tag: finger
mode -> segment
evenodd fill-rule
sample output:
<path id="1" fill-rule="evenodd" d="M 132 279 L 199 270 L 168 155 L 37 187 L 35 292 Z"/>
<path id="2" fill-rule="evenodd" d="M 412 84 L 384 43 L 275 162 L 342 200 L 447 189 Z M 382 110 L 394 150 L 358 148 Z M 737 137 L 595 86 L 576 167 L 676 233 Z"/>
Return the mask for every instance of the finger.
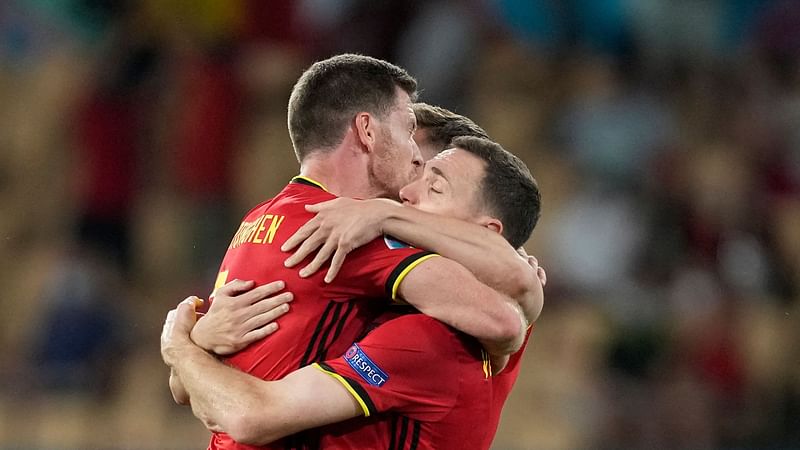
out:
<path id="1" fill-rule="evenodd" d="M 335 199 L 313 204 L 309 205 L 305 205 L 305 210 L 308 212 L 317 213 L 331 206 L 332 203 L 337 202 L 335 201 L 339 199 Z"/>
<path id="2" fill-rule="evenodd" d="M 289 292 L 285 292 L 278 295 L 263 300 L 252 305 L 248 308 L 246 317 L 259 315 L 276 308 L 286 303 L 293 301 L 294 297 L 293 293 Z"/>
<path id="3" fill-rule="evenodd" d="M 295 253 L 285 260 L 284 265 L 291 268 L 295 266 L 305 259 L 309 255 L 326 242 L 327 238 L 320 230 L 316 230 L 313 234 L 306 239 L 295 252 Z"/>
<path id="4" fill-rule="evenodd" d="M 262 327 L 276 320 L 285 314 L 290 311 L 290 304 L 284 303 L 253 317 L 244 322 L 245 329 L 250 330 Z"/>
<path id="5" fill-rule="evenodd" d="M 193 303 L 193 306 L 195 310 L 198 308 L 202 307 L 205 302 L 205 300 L 200 298 L 196 296 L 191 296 L 186 298 L 185 301 L 189 301 Z"/>
<path id="6" fill-rule="evenodd" d="M 175 309 L 169 311 L 165 319 L 164 324 L 162 328 L 162 334 L 161 338 L 163 342 L 166 337 L 170 334 L 174 324 L 176 311 Z"/>
<path id="7" fill-rule="evenodd" d="M 328 239 L 309 264 L 304 267 L 299 273 L 300 277 L 304 278 L 312 275 L 328 260 L 335 249 L 336 245 L 332 239 Z"/>
<path id="8" fill-rule="evenodd" d="M 279 327 L 277 323 L 273 322 L 249 332 L 244 335 L 242 341 L 246 343 L 246 345 L 264 338 L 272 334 L 277 331 Z"/>
<path id="9" fill-rule="evenodd" d="M 281 251 L 286 252 L 294 248 L 314 233 L 318 227 L 318 222 L 315 217 L 311 219 L 303 225 L 291 236 L 284 243 L 281 247 Z"/>
<path id="10" fill-rule="evenodd" d="M 242 302 L 246 304 L 251 304 L 259 302 L 276 294 L 285 288 L 285 282 L 278 280 L 255 288 L 242 297 Z"/>
<path id="11" fill-rule="evenodd" d="M 273 309 L 283 304 L 292 302 L 294 299 L 294 294 L 291 292 L 284 292 L 279 294 L 257 304 L 258 307 L 257 314 Z"/>
<path id="12" fill-rule="evenodd" d="M 185 304 L 189 306 L 193 309 L 195 309 L 203 304 L 203 300 L 198 297 L 193 295 L 194 296 L 189 296 L 184 299 L 178 306 L 180 307 L 180 306 Z"/>
<path id="13" fill-rule="evenodd" d="M 343 247 L 339 247 L 334 254 L 329 268 L 325 278 L 325 283 L 331 283 L 335 278 L 338 274 L 340 269 L 342 266 L 349 251 Z"/>
<path id="14" fill-rule="evenodd" d="M 195 308 L 195 302 L 192 296 L 190 297 L 180 303 L 174 311 L 174 322 L 172 326 L 173 332 L 177 331 L 188 335 L 191 329 L 194 325 L 196 321 Z"/>
<path id="15" fill-rule="evenodd" d="M 217 295 L 222 295 L 232 297 L 237 296 L 237 295 L 250 290 L 255 286 L 255 282 L 251 280 L 246 281 L 235 279 L 217 289 L 215 293 Z"/>
<path id="16" fill-rule="evenodd" d="M 196 296 L 191 296 L 184 300 L 185 301 L 191 302 L 194 309 L 195 310 L 196 318 L 198 318 L 205 314 L 202 313 L 197 311 L 197 309 L 202 307 L 205 302 L 206 301 Z"/>

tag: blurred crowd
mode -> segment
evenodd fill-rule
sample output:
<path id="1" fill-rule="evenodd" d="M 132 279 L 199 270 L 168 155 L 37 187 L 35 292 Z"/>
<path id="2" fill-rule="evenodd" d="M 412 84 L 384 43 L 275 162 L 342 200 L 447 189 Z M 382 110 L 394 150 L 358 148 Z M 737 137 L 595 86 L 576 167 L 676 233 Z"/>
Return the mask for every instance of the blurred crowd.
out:
<path id="1" fill-rule="evenodd" d="M 403 66 L 419 80 L 422 100 L 469 116 L 529 165 L 543 192 L 543 218 L 526 247 L 548 271 L 546 302 L 495 442 L 496 449 L 619 448 L 800 448 L 800 151 L 800 1 L 784 0 L 8 0 L 0 4 L 0 282 L 4 287 L 0 305 L 0 448 L 201 448 L 209 436 L 187 409 L 172 405 L 157 339 L 165 312 L 188 294 L 207 295 L 232 232 L 245 210 L 279 190 L 298 171 L 286 128 L 286 105 L 293 82 L 312 61 L 345 51 L 380 57 Z"/>

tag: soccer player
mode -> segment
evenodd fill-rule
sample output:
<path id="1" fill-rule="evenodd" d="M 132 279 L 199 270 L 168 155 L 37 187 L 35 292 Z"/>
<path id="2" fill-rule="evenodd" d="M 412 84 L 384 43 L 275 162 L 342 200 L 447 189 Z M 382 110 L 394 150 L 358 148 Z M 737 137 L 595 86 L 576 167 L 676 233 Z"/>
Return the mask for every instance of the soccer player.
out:
<path id="1" fill-rule="evenodd" d="M 411 244 L 418 248 L 426 248 L 453 259 L 466 267 L 487 285 L 498 290 L 506 279 L 505 267 L 496 267 L 505 259 L 488 257 L 484 252 L 509 246 L 497 233 L 491 233 L 485 228 L 477 228 L 462 219 L 458 210 L 445 214 L 425 214 L 423 208 L 396 208 L 401 203 L 385 200 L 356 201 L 348 198 L 339 198 L 331 201 L 306 207 L 308 211 L 317 213 L 316 217 L 305 224 L 281 247 L 286 250 L 290 250 L 302 242 L 301 246 L 286 262 L 287 267 L 292 267 L 304 260 L 313 251 L 322 247 L 315 257 L 304 269 L 305 274 L 314 273 L 333 255 L 326 279 L 331 280 L 335 277 L 347 253 L 351 250 L 361 246 L 382 234 L 387 234 Z M 414 138 L 426 162 L 450 146 L 454 139 L 461 136 L 470 136 L 490 139 L 485 131 L 468 118 L 443 108 L 422 103 L 416 103 L 412 106 L 418 123 Z M 534 308 L 542 306 L 536 302 L 526 305 Z M 513 209 L 518 212 L 525 211 L 525 206 Z M 494 240 L 492 247 L 486 246 L 486 242 Z M 539 217 L 529 217 L 534 222 Z"/>
<path id="2" fill-rule="evenodd" d="M 436 320 L 420 314 L 404 315 L 381 324 L 342 356 L 298 370 L 280 381 L 264 382 L 229 368 L 192 343 L 188 337 L 195 318 L 191 305 L 183 303 L 169 315 L 162 336 L 162 351 L 165 361 L 180 373 L 193 398 L 192 405 L 195 414 L 213 429 L 224 429 L 241 441 L 262 444 L 300 430 L 361 416 L 369 419 L 343 424 L 332 430 L 322 430 L 316 443 L 322 448 L 488 448 L 495 433 L 500 410 L 511 386 L 501 375 L 493 378 L 487 356 L 476 341 Z M 522 163 L 495 143 L 483 139 L 466 137 L 455 140 L 453 147 L 427 163 L 423 177 L 402 189 L 401 195 L 407 203 L 435 212 L 458 212 L 460 216 L 502 235 L 516 248 L 526 241 L 538 217 L 539 195 L 534 181 Z M 519 205 L 528 205 L 524 211 L 512 211 Z"/>
<path id="3" fill-rule="evenodd" d="M 273 199 L 257 206 L 247 214 L 232 241 L 220 269 L 217 286 L 231 279 L 248 279 L 260 284 L 281 278 L 294 294 L 293 313 L 280 323 L 283 331 L 268 342 L 258 341 L 228 358 L 226 363 L 265 380 L 279 379 L 300 367 L 340 355 L 376 314 L 374 299 L 387 298 L 405 301 L 421 311 L 479 339 L 486 349 L 496 355 L 509 354 L 519 348 L 524 339 L 518 307 L 509 297 L 481 283 L 464 267 L 448 259 L 389 240 L 377 240 L 352 253 L 335 280 L 327 284 L 319 273 L 305 278 L 283 266 L 284 255 L 279 246 L 300 226 L 313 216 L 302 206 L 332 199 L 337 195 L 365 198 L 396 197 L 400 187 L 416 175 L 422 162 L 412 137 L 416 120 L 411 109 L 416 83 L 405 71 L 384 61 L 357 55 L 341 55 L 314 64 L 298 79 L 289 101 L 289 131 L 301 168 L 301 174 Z M 172 372 L 170 386 L 177 401 L 188 402 L 179 374 Z M 216 433 L 209 448 L 236 448 L 236 443 L 225 434 Z M 527 289 L 532 284 L 521 277 L 509 277 L 509 285 Z M 431 293 L 432 285 L 441 289 Z"/>
<path id="4" fill-rule="evenodd" d="M 408 226 L 387 233 L 419 248 L 426 248 L 461 263 L 484 283 L 494 288 L 505 283 L 509 274 L 519 273 L 518 264 L 503 238 L 479 226 L 439 215 L 415 213 L 416 208 L 406 208 Z M 281 305 L 291 300 L 291 293 L 286 293 L 273 297 L 268 296 L 284 288 L 284 282 L 271 283 L 254 289 L 254 282 L 237 280 L 217 289 L 217 296 L 227 301 L 215 303 L 209 313 L 193 328 L 192 337 L 200 346 L 218 355 L 233 353 L 277 330 L 277 323 L 272 322 L 289 310 L 288 305 Z M 414 138 L 425 162 L 451 146 L 453 139 L 460 136 L 471 136 L 490 139 L 485 131 L 470 119 L 441 107 L 419 102 L 412 105 L 417 123 Z M 370 230 L 359 228 L 375 220 L 362 215 L 373 211 L 368 202 L 360 202 L 358 208 L 336 203 L 349 201 L 344 197 L 333 201 L 309 206 L 306 210 L 327 215 L 329 211 L 348 212 L 337 216 L 362 219 L 336 225 L 338 229 L 349 230 L 349 235 L 359 237 L 350 245 L 354 248 L 372 240 L 365 237 Z M 319 221 L 312 219 L 285 242 L 281 249 L 290 250 L 310 231 L 327 225 L 308 227 Z M 287 259 L 285 266 L 293 267 L 302 261 L 315 247 L 306 244 Z M 330 255 L 319 251 L 313 261 L 306 266 L 306 273 L 315 273 Z M 334 278 L 342 262 L 335 257 L 325 278 Z M 533 308 L 541 307 L 541 299 L 534 299 Z M 337 244 L 337 250 L 342 249 L 343 241 Z M 514 261 L 516 267 L 509 267 L 509 261 Z"/>

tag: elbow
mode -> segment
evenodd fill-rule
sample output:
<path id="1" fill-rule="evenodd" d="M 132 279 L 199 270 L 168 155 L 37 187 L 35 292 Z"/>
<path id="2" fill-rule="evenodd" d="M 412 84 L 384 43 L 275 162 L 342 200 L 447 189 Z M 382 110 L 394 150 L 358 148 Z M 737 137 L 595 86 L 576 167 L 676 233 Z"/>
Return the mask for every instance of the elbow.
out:
<path id="1" fill-rule="evenodd" d="M 521 300 L 531 295 L 537 288 L 536 284 L 537 282 L 535 272 L 531 275 L 531 268 L 525 263 L 516 263 L 513 267 L 509 267 L 507 279 L 504 281 L 510 297 L 521 303 Z"/>
<path id="2" fill-rule="evenodd" d="M 230 420 L 230 425 L 227 427 L 223 427 L 228 435 L 237 442 L 240 443 L 250 445 L 259 445 L 263 442 L 261 442 L 257 427 L 254 425 L 252 420 L 246 416 L 239 416 Z"/>
<path id="3" fill-rule="evenodd" d="M 516 271 L 513 282 L 509 288 L 513 292 L 510 296 L 520 307 L 528 323 L 532 323 L 537 320 L 543 308 L 544 299 L 542 287 L 541 283 L 534 273 L 533 277 L 530 272 L 530 267 L 524 267 L 520 270 Z"/>
<path id="4" fill-rule="evenodd" d="M 499 344 L 494 353 L 505 354 L 512 354 L 520 349 L 524 340 L 525 328 L 520 316 L 514 308 L 510 306 L 509 313 L 504 314 L 502 318 L 498 318 L 495 329 L 495 335 L 493 340 Z"/>
<path id="5" fill-rule="evenodd" d="M 277 439 L 277 436 L 273 436 L 270 430 L 266 429 L 266 422 L 248 412 L 248 413 L 239 414 L 230 418 L 228 426 L 223 426 L 224 431 L 233 439 L 239 443 L 250 445 L 258 446 L 267 444 Z"/>
<path id="6" fill-rule="evenodd" d="M 222 427 L 225 431 L 233 440 L 242 444 L 253 445 L 262 445 L 270 442 L 269 437 L 260 429 L 258 421 L 253 418 L 248 413 L 244 413 L 232 418 L 227 426 Z"/>
<path id="7" fill-rule="evenodd" d="M 227 434 L 235 441 L 242 444 L 257 446 L 265 445 L 278 439 L 287 434 L 282 432 L 281 427 L 286 427 L 285 419 L 281 420 L 280 415 L 272 412 L 273 408 L 264 408 L 264 405 L 274 404 L 265 392 L 251 386 L 246 396 L 226 404 L 225 408 L 210 408 L 205 412 L 208 416 L 204 418 L 196 413 L 194 414 L 203 421 L 210 430 L 223 432 Z M 275 411 L 281 411 L 279 407 L 275 407 Z M 209 423 L 213 428 L 209 427 Z"/>
<path id="8" fill-rule="evenodd" d="M 542 312 L 544 300 L 542 295 L 536 295 L 534 291 L 528 306 L 525 309 L 527 321 L 531 324 L 536 321 Z"/>

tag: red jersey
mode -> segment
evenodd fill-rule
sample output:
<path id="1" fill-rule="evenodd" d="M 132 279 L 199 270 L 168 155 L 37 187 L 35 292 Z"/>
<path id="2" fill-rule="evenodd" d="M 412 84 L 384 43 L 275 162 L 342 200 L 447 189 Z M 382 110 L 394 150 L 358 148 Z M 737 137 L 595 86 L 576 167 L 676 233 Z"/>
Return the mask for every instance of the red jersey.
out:
<path id="1" fill-rule="evenodd" d="M 233 238 L 221 265 L 217 287 L 232 279 L 253 280 L 259 285 L 278 280 L 285 280 L 287 291 L 293 292 L 292 312 L 280 318 L 281 331 L 264 340 L 255 343 L 226 359 L 228 364 L 264 380 L 278 380 L 293 371 L 312 363 L 341 355 L 380 311 L 380 306 L 388 303 L 386 299 L 395 297 L 399 283 L 412 268 L 434 254 L 410 247 L 390 238 L 378 239 L 350 253 L 333 283 L 324 283 L 324 270 L 308 278 L 300 278 L 296 268 L 285 268 L 283 262 L 290 254 L 281 251 L 280 246 L 314 215 L 304 210 L 305 205 L 318 203 L 336 198 L 319 184 L 303 177 L 296 177 L 276 197 L 257 206 L 248 213 Z M 237 449 L 258 448 L 237 443 L 224 433 L 214 433 L 209 449 Z M 284 448 L 284 443 L 273 443 L 276 448 Z M 366 299 L 384 299 L 371 302 Z"/>
<path id="2" fill-rule="evenodd" d="M 507 366 L 499 375 L 492 376 L 488 356 L 475 339 L 465 335 L 432 318 L 419 314 L 410 314 L 387 322 L 379 326 L 362 340 L 349 348 L 341 358 L 315 364 L 317 368 L 337 379 L 360 404 L 366 417 L 322 428 L 317 437 L 307 448 L 342 449 L 368 448 L 373 449 L 488 449 L 496 432 L 502 408 L 519 373 L 520 362 L 524 348 L 511 357 Z"/>

